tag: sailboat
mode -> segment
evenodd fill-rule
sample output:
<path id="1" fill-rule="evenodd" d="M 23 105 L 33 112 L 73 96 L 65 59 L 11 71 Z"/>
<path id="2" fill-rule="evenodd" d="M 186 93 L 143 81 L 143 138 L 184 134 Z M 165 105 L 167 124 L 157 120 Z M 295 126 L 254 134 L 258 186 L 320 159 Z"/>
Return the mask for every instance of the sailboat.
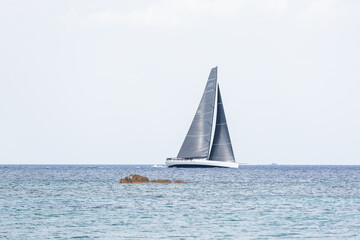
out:
<path id="1" fill-rule="evenodd" d="M 193 120 L 184 141 L 176 158 L 166 158 L 166 165 L 169 167 L 213 167 L 234 168 L 238 168 L 238 164 L 235 160 L 230 137 L 219 86 L 217 82 L 217 67 L 212 68 L 201 100 Z"/>

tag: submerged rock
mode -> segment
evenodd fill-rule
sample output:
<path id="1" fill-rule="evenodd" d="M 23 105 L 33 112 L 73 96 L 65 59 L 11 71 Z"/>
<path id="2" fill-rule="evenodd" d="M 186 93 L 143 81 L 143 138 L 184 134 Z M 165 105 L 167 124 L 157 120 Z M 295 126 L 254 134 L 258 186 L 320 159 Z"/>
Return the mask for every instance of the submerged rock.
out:
<path id="1" fill-rule="evenodd" d="M 176 180 L 172 183 L 187 183 L 187 182 L 179 180 Z"/>
<path id="2" fill-rule="evenodd" d="M 156 180 L 151 180 L 151 183 L 171 183 L 171 181 L 166 179 L 160 179 Z"/>
<path id="3" fill-rule="evenodd" d="M 147 177 L 134 174 L 132 174 L 128 176 L 119 180 L 119 183 L 172 183 L 169 179 L 161 179 L 153 180 L 149 181 L 149 180 Z M 186 183 L 186 182 L 178 180 L 175 180 L 173 183 L 182 183 Z"/>

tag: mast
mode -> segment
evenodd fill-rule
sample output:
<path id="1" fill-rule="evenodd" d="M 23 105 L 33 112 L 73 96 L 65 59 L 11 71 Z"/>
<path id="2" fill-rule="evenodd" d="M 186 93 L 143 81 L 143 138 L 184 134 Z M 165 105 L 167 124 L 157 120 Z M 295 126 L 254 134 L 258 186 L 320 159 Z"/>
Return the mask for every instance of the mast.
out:
<path id="1" fill-rule="evenodd" d="M 213 142 L 210 154 L 209 160 L 221 161 L 230 162 L 235 162 L 235 159 L 232 147 L 230 136 L 228 129 L 225 113 L 222 100 L 219 86 L 218 85 L 217 94 L 217 113 L 215 131 Z"/>
<path id="2" fill-rule="evenodd" d="M 184 141 L 177 157 L 180 158 L 208 158 L 209 154 L 210 145 L 212 128 L 213 124 L 213 120 L 215 104 L 215 100 L 217 83 L 217 66 L 211 70 L 204 92 L 197 110 L 193 120 Z"/>

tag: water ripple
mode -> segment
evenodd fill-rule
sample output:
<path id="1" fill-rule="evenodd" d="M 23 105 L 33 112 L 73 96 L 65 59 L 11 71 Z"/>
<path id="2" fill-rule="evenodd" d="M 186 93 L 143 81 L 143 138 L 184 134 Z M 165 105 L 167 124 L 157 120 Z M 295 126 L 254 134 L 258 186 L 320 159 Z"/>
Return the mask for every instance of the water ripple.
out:
<path id="1" fill-rule="evenodd" d="M 114 239 L 316 239 L 360 239 L 360 166 L 243 166 L 238 169 L 180 169 L 158 168 L 147 166 L 82 166 L 2 165 L 0 169 L 0 238 L 9 239 Z M 132 173 L 144 175 L 152 179 L 185 180 L 189 184 L 118 184 L 118 179 Z"/>

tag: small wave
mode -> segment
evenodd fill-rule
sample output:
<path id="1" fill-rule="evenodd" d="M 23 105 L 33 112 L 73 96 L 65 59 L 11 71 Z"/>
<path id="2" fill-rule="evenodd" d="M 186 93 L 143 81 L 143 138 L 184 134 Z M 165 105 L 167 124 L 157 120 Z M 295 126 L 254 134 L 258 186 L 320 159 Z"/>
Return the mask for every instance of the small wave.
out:
<path id="1" fill-rule="evenodd" d="M 164 168 L 166 166 L 164 165 L 156 165 L 156 164 L 150 167 L 160 168 Z"/>

